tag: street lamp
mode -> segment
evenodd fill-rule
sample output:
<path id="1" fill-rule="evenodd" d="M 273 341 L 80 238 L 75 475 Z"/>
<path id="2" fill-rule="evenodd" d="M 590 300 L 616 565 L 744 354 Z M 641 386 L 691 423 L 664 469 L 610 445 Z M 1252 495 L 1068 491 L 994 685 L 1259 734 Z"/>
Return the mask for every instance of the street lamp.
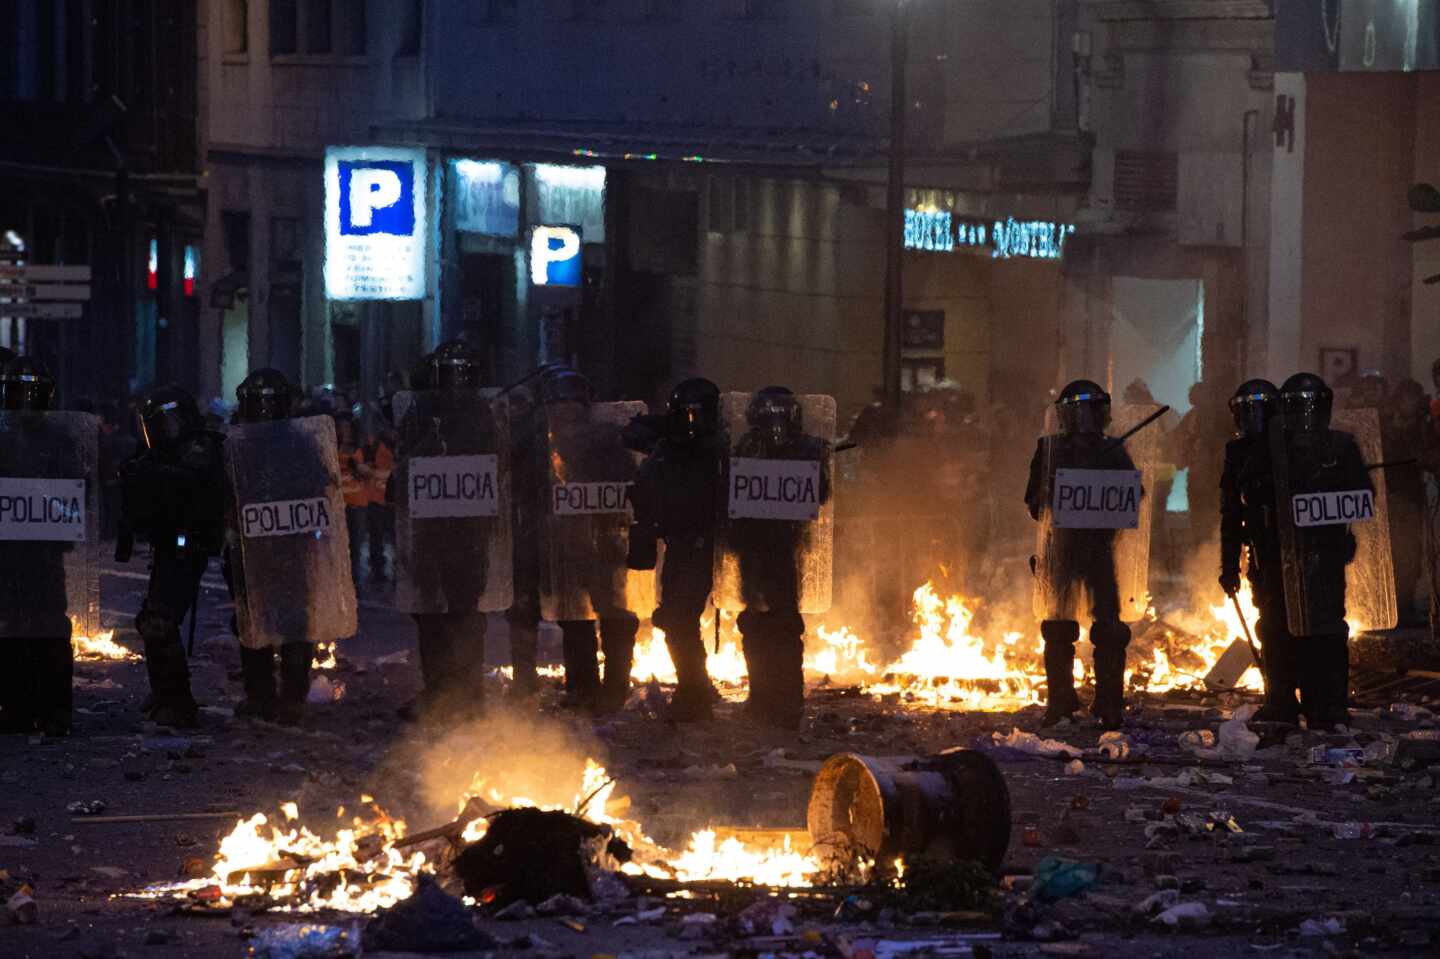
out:
<path id="1" fill-rule="evenodd" d="M 905 200 L 905 146 L 908 105 L 907 63 L 908 59 L 908 31 L 907 0 L 888 0 L 893 3 L 891 46 L 892 93 L 885 252 L 886 264 L 884 299 L 884 347 L 882 365 L 884 395 L 887 408 L 893 412 L 898 410 L 901 392 L 901 373 L 903 286 L 903 255 Z"/>

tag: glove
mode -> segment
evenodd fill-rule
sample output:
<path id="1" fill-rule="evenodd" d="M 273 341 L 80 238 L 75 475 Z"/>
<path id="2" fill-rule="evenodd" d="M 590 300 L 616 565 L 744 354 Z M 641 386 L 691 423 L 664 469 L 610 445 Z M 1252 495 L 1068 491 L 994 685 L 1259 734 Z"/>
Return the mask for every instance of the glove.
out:
<path id="1" fill-rule="evenodd" d="M 1240 581 L 1239 572 L 1234 570 L 1228 570 L 1221 573 L 1219 580 L 1219 584 L 1224 592 L 1228 595 L 1234 595 L 1238 593 L 1240 586 Z"/>

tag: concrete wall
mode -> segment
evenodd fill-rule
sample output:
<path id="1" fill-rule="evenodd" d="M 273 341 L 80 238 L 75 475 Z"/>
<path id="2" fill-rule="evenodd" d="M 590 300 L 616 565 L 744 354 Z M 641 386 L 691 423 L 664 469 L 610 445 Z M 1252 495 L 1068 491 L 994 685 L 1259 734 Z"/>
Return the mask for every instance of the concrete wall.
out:
<path id="1" fill-rule="evenodd" d="M 1314 74 L 1307 76 L 1304 189 L 1302 326 L 1298 359 L 1302 369 L 1317 366 L 1321 347 L 1357 348 L 1360 369 L 1378 369 L 1391 378 L 1410 374 L 1411 250 L 1400 236 L 1412 223 L 1405 199 L 1415 164 L 1416 79 L 1412 76 L 1379 74 Z"/>
<path id="2" fill-rule="evenodd" d="M 455 119 L 559 122 L 582 132 L 588 122 L 597 132 L 638 127 L 671 128 L 682 141 L 701 127 L 770 132 L 780 140 L 825 141 L 860 135 L 884 137 L 888 128 L 890 32 L 887 3 L 876 0 L 616 0 L 599 5 L 588 0 L 522 0 L 511 15 L 493 16 L 494 5 L 473 0 L 435 0 L 429 7 L 435 115 Z M 912 18 L 910 67 L 916 142 L 932 145 L 1048 130 L 1054 69 L 1051 0 L 908 0 Z"/>
<path id="3" fill-rule="evenodd" d="M 1412 254 L 1411 309 L 1411 375 L 1429 390 L 1433 388 L 1431 366 L 1440 356 L 1440 285 L 1425 285 L 1424 278 L 1440 273 L 1440 240 L 1413 245 Z M 1440 185 L 1440 74 L 1426 73 L 1416 75 L 1414 177 L 1416 181 Z M 1433 215 L 1414 215 L 1410 226 L 1415 227 L 1440 224 L 1440 217 Z"/>
<path id="4" fill-rule="evenodd" d="M 879 385 L 882 338 L 883 212 L 845 200 L 839 187 L 809 182 L 755 178 L 750 188 L 750 216 L 746 229 L 723 233 L 706 231 L 702 237 L 699 272 L 694 284 L 694 368 L 729 389 L 750 390 L 770 384 L 784 384 L 799 392 L 832 392 L 843 412 L 852 412 L 870 400 L 872 387 Z"/>

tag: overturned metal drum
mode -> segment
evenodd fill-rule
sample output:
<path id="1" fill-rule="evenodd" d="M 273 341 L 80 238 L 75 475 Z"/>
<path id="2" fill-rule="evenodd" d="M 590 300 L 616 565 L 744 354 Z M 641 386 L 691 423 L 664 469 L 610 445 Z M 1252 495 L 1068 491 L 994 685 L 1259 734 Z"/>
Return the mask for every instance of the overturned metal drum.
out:
<path id="1" fill-rule="evenodd" d="M 835 755 L 824 763 L 814 782 L 808 808 L 808 828 L 818 850 L 833 849 L 836 856 L 862 854 L 884 864 L 897 858 L 918 859 L 975 860 L 998 872 L 1008 847 L 1010 832 L 1010 800 L 1004 777 L 989 756 L 971 750 L 954 750 L 929 758 L 875 758 L 846 753 Z"/>

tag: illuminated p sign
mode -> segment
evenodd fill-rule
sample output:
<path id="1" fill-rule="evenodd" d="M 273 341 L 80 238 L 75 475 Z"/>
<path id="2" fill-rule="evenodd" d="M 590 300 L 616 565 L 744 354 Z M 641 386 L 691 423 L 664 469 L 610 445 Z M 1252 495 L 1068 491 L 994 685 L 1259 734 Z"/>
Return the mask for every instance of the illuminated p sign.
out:
<path id="1" fill-rule="evenodd" d="M 569 287 L 580 287 L 582 279 L 582 245 L 580 232 L 577 228 L 564 226 L 539 226 L 532 229 L 530 251 L 532 283 L 536 286 Z"/>
<path id="2" fill-rule="evenodd" d="M 423 149 L 373 146 L 327 148 L 325 164 L 325 285 L 327 298 L 339 301 L 415 300 L 426 296 L 428 220 L 428 160 Z"/>
<path id="3" fill-rule="evenodd" d="M 379 160 L 338 161 L 340 204 L 340 232 L 345 235 L 387 234 L 408 237 L 413 235 L 415 227 L 414 169 L 411 163 Z"/>

